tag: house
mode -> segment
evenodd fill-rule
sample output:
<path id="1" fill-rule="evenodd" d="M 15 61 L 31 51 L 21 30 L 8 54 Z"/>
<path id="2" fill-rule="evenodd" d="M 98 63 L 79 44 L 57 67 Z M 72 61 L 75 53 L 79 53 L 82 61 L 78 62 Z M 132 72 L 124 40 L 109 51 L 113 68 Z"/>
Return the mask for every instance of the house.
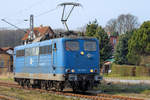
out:
<path id="1" fill-rule="evenodd" d="M 33 29 L 34 33 L 33 31 L 35 38 L 32 42 L 36 42 L 49 39 L 52 38 L 53 38 L 54 34 L 54 33 L 50 26 L 45 26 L 41 25 L 40 27 L 36 27 Z M 32 31 L 28 30 L 27 31 L 27 32 L 22 39 L 24 44 L 26 44 L 29 40 L 28 41 L 29 33 Z"/>
<path id="2" fill-rule="evenodd" d="M 118 39 L 118 37 L 116 36 L 110 36 L 110 44 L 111 42 L 113 49 L 117 43 Z"/>
<path id="3" fill-rule="evenodd" d="M 101 73 L 106 74 L 110 73 L 111 72 L 110 68 L 111 70 L 111 64 L 116 60 L 112 59 L 107 59 L 104 63 L 102 67 L 101 68 Z"/>
<path id="4" fill-rule="evenodd" d="M 0 74 L 1 74 L 9 72 L 13 72 L 13 56 L 10 54 L 6 52 L 9 51 L 9 49 L 4 49 L 6 48 L 2 49 L 4 48 L 0 48 Z"/>
<path id="5" fill-rule="evenodd" d="M 111 33 L 109 32 L 107 33 L 110 39 L 110 42 L 113 48 L 114 49 L 118 41 L 118 33 Z"/>
<path id="6" fill-rule="evenodd" d="M 101 69 L 101 72 L 107 74 L 111 71 L 110 68 L 111 65 L 114 61 L 114 57 L 112 56 L 111 58 L 106 60 L 103 65 Z M 107 34 L 109 38 L 109 40 L 113 48 L 112 50 L 113 50 L 114 53 L 114 49 L 116 45 L 118 42 L 118 33 L 113 33 L 107 32 Z"/>
<path id="7" fill-rule="evenodd" d="M 2 49 L 9 54 L 13 56 L 13 51 L 14 49 L 10 47 L 3 47 L 5 48 L 0 48 Z"/>

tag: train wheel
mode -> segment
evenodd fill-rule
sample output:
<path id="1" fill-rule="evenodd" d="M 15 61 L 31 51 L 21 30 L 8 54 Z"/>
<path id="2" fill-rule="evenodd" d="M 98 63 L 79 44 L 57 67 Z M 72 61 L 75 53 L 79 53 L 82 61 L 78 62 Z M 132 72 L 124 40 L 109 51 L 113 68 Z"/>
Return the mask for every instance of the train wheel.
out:
<path id="1" fill-rule="evenodd" d="M 77 92 L 78 89 L 74 86 L 73 88 L 72 86 L 73 92 Z"/>
<path id="2" fill-rule="evenodd" d="M 44 82 L 41 82 L 41 89 L 45 89 L 45 85 Z"/>
<path id="3" fill-rule="evenodd" d="M 49 80 L 47 86 L 49 91 L 50 89 L 51 91 L 52 86 L 52 82 L 50 81 Z"/>
<path id="4" fill-rule="evenodd" d="M 78 84 L 80 83 L 76 82 L 71 82 L 71 85 L 73 92 L 77 92 L 78 90 Z"/>
<path id="5" fill-rule="evenodd" d="M 62 84 L 58 82 L 57 84 L 56 82 L 55 88 L 57 92 L 59 92 L 63 91 L 64 87 L 63 84 Z"/>
<path id="6" fill-rule="evenodd" d="M 28 79 L 26 83 L 27 87 L 27 88 L 31 88 L 31 85 L 29 80 Z"/>
<path id="7" fill-rule="evenodd" d="M 41 89 L 47 90 L 48 89 L 46 81 L 42 81 L 41 84 Z"/>
<path id="8" fill-rule="evenodd" d="M 24 84 L 25 85 L 23 80 L 21 80 L 20 83 L 21 87 L 24 88 Z"/>

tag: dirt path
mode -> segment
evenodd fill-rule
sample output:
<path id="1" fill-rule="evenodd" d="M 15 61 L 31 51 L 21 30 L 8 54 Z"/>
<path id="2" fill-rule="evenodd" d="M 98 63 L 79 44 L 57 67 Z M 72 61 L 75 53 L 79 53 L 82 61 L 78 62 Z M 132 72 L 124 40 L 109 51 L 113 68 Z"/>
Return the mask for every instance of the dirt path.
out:
<path id="1" fill-rule="evenodd" d="M 103 79 L 107 82 L 119 83 L 117 82 L 122 83 L 136 84 L 149 84 L 150 86 L 150 80 L 134 80 L 126 79 L 112 78 L 105 78 Z"/>

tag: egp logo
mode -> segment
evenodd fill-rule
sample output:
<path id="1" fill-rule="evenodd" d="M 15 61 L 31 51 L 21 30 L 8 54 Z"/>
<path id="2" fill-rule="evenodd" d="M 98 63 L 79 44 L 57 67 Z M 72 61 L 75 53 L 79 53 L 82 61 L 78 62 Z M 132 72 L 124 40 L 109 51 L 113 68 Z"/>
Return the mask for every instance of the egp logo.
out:
<path id="1" fill-rule="evenodd" d="M 78 69 L 79 72 L 85 72 L 87 70 L 85 69 Z"/>

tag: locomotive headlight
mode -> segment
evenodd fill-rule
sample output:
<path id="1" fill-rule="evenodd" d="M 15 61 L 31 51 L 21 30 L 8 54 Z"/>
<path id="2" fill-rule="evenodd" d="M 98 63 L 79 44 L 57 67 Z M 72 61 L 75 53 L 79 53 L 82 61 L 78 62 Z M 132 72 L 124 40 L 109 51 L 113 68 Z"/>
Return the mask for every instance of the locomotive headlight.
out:
<path id="1" fill-rule="evenodd" d="M 94 72 L 92 68 L 90 71 L 92 74 Z"/>
<path id="2" fill-rule="evenodd" d="M 70 71 L 73 73 L 76 71 L 73 69 Z"/>
<path id="3" fill-rule="evenodd" d="M 82 55 L 84 55 L 84 52 L 82 51 L 79 53 Z"/>

